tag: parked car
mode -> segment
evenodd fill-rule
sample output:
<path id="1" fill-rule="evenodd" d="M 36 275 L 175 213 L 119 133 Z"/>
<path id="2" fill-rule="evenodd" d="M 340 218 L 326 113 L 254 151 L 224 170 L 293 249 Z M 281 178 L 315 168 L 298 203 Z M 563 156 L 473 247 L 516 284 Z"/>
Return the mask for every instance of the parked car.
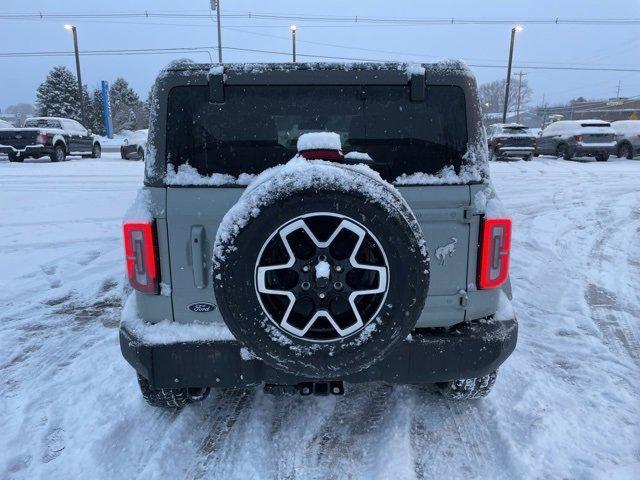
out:
<path id="1" fill-rule="evenodd" d="M 624 120 L 612 122 L 611 125 L 616 133 L 616 155 L 620 158 L 626 158 L 631 159 L 640 153 L 640 120 Z"/>
<path id="2" fill-rule="evenodd" d="M 64 161 L 68 155 L 79 155 L 83 157 L 97 158 L 101 156 L 101 145 L 92 133 L 75 120 L 55 117 L 38 117 L 27 119 L 23 128 L 8 128 L 0 129 L 0 153 L 7 154 L 11 162 L 22 162 L 26 157 L 39 158 L 48 155 L 53 162 Z"/>
<path id="3" fill-rule="evenodd" d="M 15 127 L 10 123 L 4 120 L 1 120 L 0 118 L 0 129 L 13 128 Z"/>
<path id="4" fill-rule="evenodd" d="M 131 159 L 144 160 L 144 153 L 146 148 L 148 133 L 148 129 L 143 129 L 130 132 L 124 139 L 120 149 L 122 159 Z"/>
<path id="5" fill-rule="evenodd" d="M 561 120 L 548 125 L 541 133 L 536 142 L 536 155 L 553 155 L 569 160 L 576 156 L 592 156 L 598 161 L 606 161 L 610 155 L 614 154 L 616 146 L 615 133 L 609 122 L 595 119 L 593 120 Z"/>
<path id="6" fill-rule="evenodd" d="M 176 64 L 165 69 L 156 81 L 143 188 L 126 216 L 123 228 L 127 271 L 133 291 L 123 310 L 119 336 L 122 354 L 137 373 L 141 393 L 150 405 L 175 409 L 207 397 L 210 388 L 247 388 L 262 384 L 268 393 L 343 394 L 345 382 L 385 382 L 399 384 L 436 384 L 443 394 L 456 400 L 485 396 L 495 382 L 497 369 L 515 348 L 518 324 L 510 304 L 509 266 L 511 221 L 505 217 L 489 181 L 485 140 L 475 80 L 463 64 L 448 62 L 444 65 L 356 64 L 347 69 L 341 64 L 265 64 L 260 66 Z"/>
<path id="7" fill-rule="evenodd" d="M 510 123 L 506 124 L 494 124 L 489 126 L 488 131 L 488 142 L 490 159 L 522 158 L 527 161 L 531 160 L 534 154 L 536 137 L 530 132 L 526 126 L 515 123 Z"/>

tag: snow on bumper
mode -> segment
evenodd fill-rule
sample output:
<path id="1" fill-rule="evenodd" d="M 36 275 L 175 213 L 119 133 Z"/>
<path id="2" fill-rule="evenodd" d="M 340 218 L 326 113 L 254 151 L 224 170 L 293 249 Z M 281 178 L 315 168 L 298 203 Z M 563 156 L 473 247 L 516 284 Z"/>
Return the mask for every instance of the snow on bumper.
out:
<path id="1" fill-rule="evenodd" d="M 153 388 L 199 387 L 211 386 L 225 388 L 245 387 L 262 383 L 294 385 L 305 381 L 338 379 L 353 383 L 376 381 L 403 384 L 426 384 L 462 378 L 472 378 L 481 376 L 496 370 L 515 349 L 518 328 L 515 316 L 498 321 L 491 318 L 458 325 L 447 330 L 425 330 L 415 331 L 388 354 L 383 361 L 355 374 L 329 379 L 314 379 L 297 377 L 273 368 L 249 353 L 239 341 L 232 339 L 179 339 L 171 343 L 162 333 L 160 341 L 150 342 L 149 332 L 135 328 L 130 323 L 122 322 L 120 329 L 120 344 L 123 356 L 141 375 L 148 379 Z M 154 328 L 146 325 L 145 329 Z"/>

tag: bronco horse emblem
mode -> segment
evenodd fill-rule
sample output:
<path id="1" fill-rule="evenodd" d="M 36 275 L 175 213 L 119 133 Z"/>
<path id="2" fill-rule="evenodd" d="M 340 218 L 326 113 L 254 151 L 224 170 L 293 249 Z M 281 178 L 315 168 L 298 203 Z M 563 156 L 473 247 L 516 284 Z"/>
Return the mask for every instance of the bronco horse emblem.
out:
<path id="1" fill-rule="evenodd" d="M 443 246 L 436 248 L 435 255 L 441 265 L 444 266 L 445 262 L 447 256 L 450 257 L 455 253 L 455 247 L 457 243 L 457 239 L 455 237 L 451 237 L 451 242 Z"/>

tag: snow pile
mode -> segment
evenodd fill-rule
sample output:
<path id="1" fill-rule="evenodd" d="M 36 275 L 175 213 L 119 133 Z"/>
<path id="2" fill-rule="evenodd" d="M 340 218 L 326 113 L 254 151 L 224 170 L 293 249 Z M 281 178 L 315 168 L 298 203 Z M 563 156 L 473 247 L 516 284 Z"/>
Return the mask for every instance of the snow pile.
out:
<path id="1" fill-rule="evenodd" d="M 151 192 L 146 188 L 141 188 L 138 192 L 136 198 L 126 212 L 124 218 L 125 221 L 134 222 L 132 221 L 145 222 L 149 222 L 153 220 L 153 216 L 151 210 L 152 199 L 151 198 Z"/>
<path id="2" fill-rule="evenodd" d="M 218 75 L 223 75 L 224 73 L 224 66 L 221 64 L 215 64 L 211 66 L 209 70 L 209 74 L 213 76 Z"/>
<path id="3" fill-rule="evenodd" d="M 298 138 L 297 147 L 298 152 L 301 152 L 309 150 L 341 150 L 341 142 L 339 134 L 332 132 L 312 132 L 310 133 L 305 133 Z"/>
<path id="4" fill-rule="evenodd" d="M 508 298 L 504 291 L 500 290 L 498 306 L 494 316 L 494 321 L 504 321 L 509 320 L 515 318 L 515 312 L 511 302 Z"/>
<path id="5" fill-rule="evenodd" d="M 182 342 L 233 341 L 235 338 L 224 323 L 195 323 L 184 324 L 165 319 L 154 324 L 143 321 L 138 315 L 137 311 L 136 292 L 130 294 L 123 308 L 121 319 L 121 326 L 126 328 L 131 334 L 145 344 L 158 345 Z"/>
<path id="6" fill-rule="evenodd" d="M 419 64 L 406 64 L 404 68 L 408 78 L 409 78 L 410 80 L 413 75 L 419 75 L 424 76 L 426 73 L 425 67 Z"/>
<path id="7" fill-rule="evenodd" d="M 400 185 L 443 185 L 466 184 L 473 182 L 480 182 L 482 178 L 476 169 L 465 166 L 462 167 L 458 175 L 452 166 L 447 166 L 435 175 L 429 174 L 422 172 L 417 172 L 409 175 L 404 174 L 396 178 L 393 184 Z"/>
<path id="8" fill-rule="evenodd" d="M 297 155 L 286 164 L 267 169 L 251 183 L 237 203 L 227 213 L 221 221 L 215 240 L 213 256 L 214 264 L 218 265 L 220 260 L 224 259 L 227 248 L 233 248 L 230 244 L 235 237 L 249 221 L 260 213 L 260 208 L 280 198 L 286 197 L 295 191 L 326 188 L 339 189 L 347 192 L 356 191 L 366 196 L 370 201 L 378 203 L 389 212 L 410 211 L 409 207 L 400 193 L 391 185 L 383 180 L 378 173 L 363 165 L 342 165 L 318 160 L 308 161 Z M 411 227 L 421 242 L 421 253 L 427 257 L 426 249 L 419 224 L 413 220 Z M 347 172 L 356 172 L 360 175 L 348 175 Z"/>
<path id="9" fill-rule="evenodd" d="M 227 174 L 214 173 L 210 176 L 206 176 L 200 175 L 198 171 L 188 164 L 183 164 L 178 167 L 177 172 L 172 164 L 168 164 L 165 179 L 165 185 L 178 185 L 209 186 L 238 185 L 244 186 L 248 185 L 258 176 L 250 174 L 242 173 L 237 178 L 231 175 Z"/>
<path id="10" fill-rule="evenodd" d="M 476 213 L 483 214 L 488 217 L 495 218 L 511 218 L 507 210 L 497 195 L 491 182 L 487 182 L 482 189 L 475 194 L 473 200 L 473 206 Z"/>
<path id="11" fill-rule="evenodd" d="M 373 160 L 368 153 L 355 151 L 345 153 L 344 158 L 350 160 L 354 160 L 366 162 L 373 162 Z"/>

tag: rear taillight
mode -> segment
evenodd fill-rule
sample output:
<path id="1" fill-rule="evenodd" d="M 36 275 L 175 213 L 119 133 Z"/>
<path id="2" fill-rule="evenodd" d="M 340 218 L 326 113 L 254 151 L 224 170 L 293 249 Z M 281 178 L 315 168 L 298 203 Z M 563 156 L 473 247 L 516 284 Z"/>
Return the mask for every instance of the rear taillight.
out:
<path id="1" fill-rule="evenodd" d="M 158 274 L 157 247 L 154 223 L 148 222 L 124 222 L 123 227 L 127 272 L 131 286 L 138 291 L 145 293 L 158 294 Z"/>
<path id="2" fill-rule="evenodd" d="M 574 139 L 579 142 L 582 141 L 582 135 L 574 135 Z"/>
<path id="3" fill-rule="evenodd" d="M 511 231 L 512 223 L 510 219 L 502 218 L 485 218 L 482 223 L 481 232 L 480 255 L 478 277 L 478 287 L 482 289 L 497 288 L 505 282 L 509 274 L 509 269 L 511 238 Z"/>

